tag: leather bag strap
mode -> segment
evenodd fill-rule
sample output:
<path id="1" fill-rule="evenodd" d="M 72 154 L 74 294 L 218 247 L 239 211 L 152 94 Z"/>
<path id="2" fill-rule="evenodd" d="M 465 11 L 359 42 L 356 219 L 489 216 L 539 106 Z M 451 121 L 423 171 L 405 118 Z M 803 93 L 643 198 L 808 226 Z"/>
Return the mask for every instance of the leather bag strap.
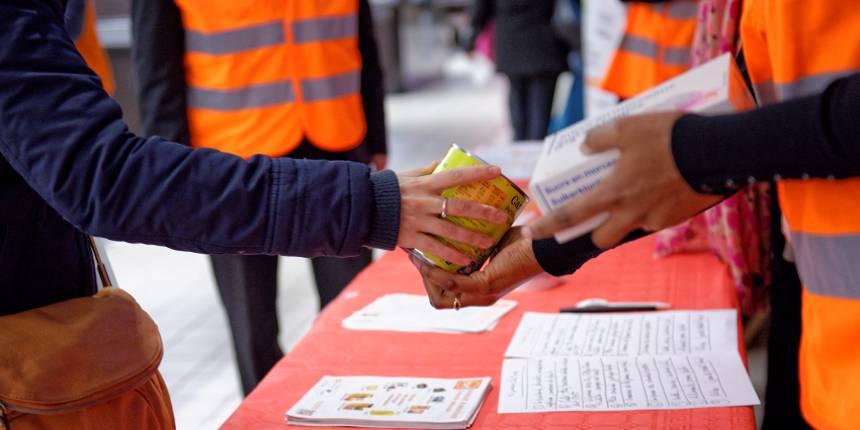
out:
<path id="1" fill-rule="evenodd" d="M 106 268 L 103 261 L 94 238 L 92 236 L 88 236 L 90 246 L 95 258 L 97 272 L 103 287 L 107 288 L 113 286 L 110 277 Z"/>

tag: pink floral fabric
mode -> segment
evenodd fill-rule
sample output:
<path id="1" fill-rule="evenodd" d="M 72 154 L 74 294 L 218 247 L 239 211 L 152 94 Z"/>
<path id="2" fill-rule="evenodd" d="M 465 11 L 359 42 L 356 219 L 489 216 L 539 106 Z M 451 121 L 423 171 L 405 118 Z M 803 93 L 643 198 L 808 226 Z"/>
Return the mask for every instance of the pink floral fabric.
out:
<path id="1" fill-rule="evenodd" d="M 657 233 L 656 252 L 657 256 L 666 256 L 674 253 L 685 252 L 711 251 L 723 260 L 728 266 L 737 290 L 741 310 L 745 316 L 764 309 L 767 302 L 767 289 L 770 284 L 770 231 L 769 190 L 767 184 L 754 184 L 700 215 L 682 224 Z M 740 14 L 740 0 L 699 0 L 698 23 L 692 49 L 692 61 L 694 66 L 734 49 Z"/>

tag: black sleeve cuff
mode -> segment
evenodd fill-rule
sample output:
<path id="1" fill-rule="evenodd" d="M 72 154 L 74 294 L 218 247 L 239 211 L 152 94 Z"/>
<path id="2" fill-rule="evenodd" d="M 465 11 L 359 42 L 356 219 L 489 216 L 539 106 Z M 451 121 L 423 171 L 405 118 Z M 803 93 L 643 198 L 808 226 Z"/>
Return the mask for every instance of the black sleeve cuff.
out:
<path id="1" fill-rule="evenodd" d="M 686 114 L 677 120 L 673 127 L 671 148 L 674 161 L 681 175 L 691 188 L 700 193 L 730 195 L 737 191 L 737 188 L 731 189 L 736 183 L 732 181 L 727 182 L 725 166 L 719 165 L 720 160 L 713 160 L 709 153 L 709 146 L 719 146 L 723 143 L 718 136 L 710 135 L 706 132 L 709 128 L 709 118 L 693 114 Z"/>
<path id="2" fill-rule="evenodd" d="M 397 177 L 393 171 L 387 170 L 370 175 L 373 195 L 373 202 L 371 226 L 366 246 L 376 248 L 391 250 L 395 248 L 398 238 L 400 223 L 400 207 L 401 199 L 399 185 Z"/>
<path id="3" fill-rule="evenodd" d="M 590 260 L 598 256 L 606 250 L 601 249 L 594 245 L 591 238 L 591 233 L 573 240 L 564 244 L 559 244 L 554 238 L 533 241 L 532 246 L 537 261 L 544 271 L 555 276 L 561 276 L 573 273 Z M 638 239 L 647 235 L 644 231 L 639 230 L 630 234 L 622 240 L 621 244 Z"/>

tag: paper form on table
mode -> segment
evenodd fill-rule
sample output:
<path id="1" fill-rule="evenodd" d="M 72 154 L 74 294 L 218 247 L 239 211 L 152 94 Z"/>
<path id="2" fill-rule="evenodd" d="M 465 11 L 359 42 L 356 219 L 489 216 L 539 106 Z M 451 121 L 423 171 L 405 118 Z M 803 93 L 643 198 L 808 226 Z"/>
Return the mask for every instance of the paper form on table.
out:
<path id="1" fill-rule="evenodd" d="M 525 314 L 507 352 L 502 371 L 499 413 L 530 413 L 560 411 L 598 411 L 652 409 L 671 409 L 753 405 L 760 404 L 737 350 L 737 316 L 735 310 L 707 310 L 603 314 Z"/>

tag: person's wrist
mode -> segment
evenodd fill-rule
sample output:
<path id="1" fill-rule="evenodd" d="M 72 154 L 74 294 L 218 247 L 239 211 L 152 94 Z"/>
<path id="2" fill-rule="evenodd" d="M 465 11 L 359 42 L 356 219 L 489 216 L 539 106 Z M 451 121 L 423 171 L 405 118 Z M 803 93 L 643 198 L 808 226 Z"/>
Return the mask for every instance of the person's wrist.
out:
<path id="1" fill-rule="evenodd" d="M 544 271 L 538 262 L 532 248 L 531 240 L 522 237 L 509 245 L 505 251 L 507 255 L 503 264 L 493 265 L 489 267 L 497 268 L 497 272 L 486 273 L 487 281 L 490 285 L 490 289 L 496 290 L 497 285 L 512 286 L 516 286 Z"/>
<path id="2" fill-rule="evenodd" d="M 401 197 L 399 184 L 397 176 L 393 171 L 385 170 L 370 175 L 373 200 L 371 211 L 371 218 L 370 229 L 366 243 L 368 247 L 390 250 L 394 249 L 398 241 L 400 222 Z"/>

